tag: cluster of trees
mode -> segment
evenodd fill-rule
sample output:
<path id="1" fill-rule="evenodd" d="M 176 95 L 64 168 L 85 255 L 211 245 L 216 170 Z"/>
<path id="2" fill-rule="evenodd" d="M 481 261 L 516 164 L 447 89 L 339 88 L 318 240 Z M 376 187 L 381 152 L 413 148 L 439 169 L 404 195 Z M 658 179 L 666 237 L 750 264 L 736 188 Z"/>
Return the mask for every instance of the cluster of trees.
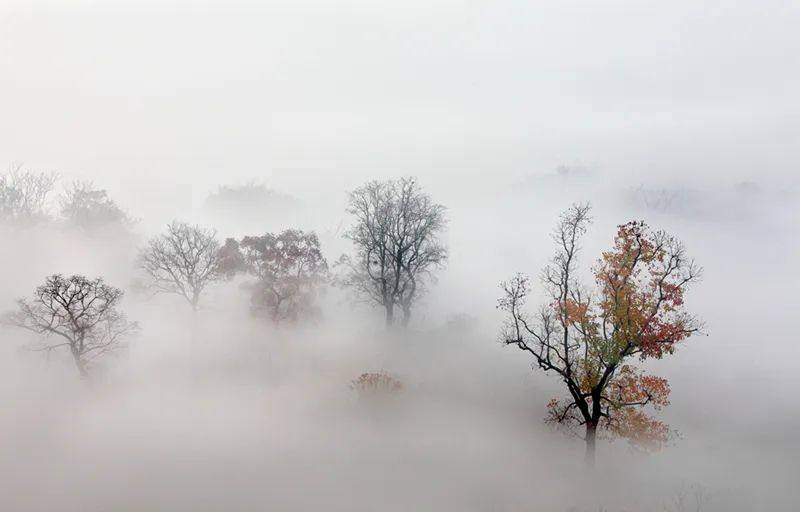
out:
<path id="1" fill-rule="evenodd" d="M 199 310 L 203 293 L 213 283 L 244 275 L 253 314 L 277 324 L 319 318 L 317 299 L 332 280 L 316 234 L 295 229 L 219 241 L 215 230 L 174 220 L 164 232 L 150 239 L 140 251 L 136 264 L 144 277 L 138 285 L 154 294 L 164 293 L 179 295 L 195 311 Z M 413 304 L 422 295 L 436 268 L 441 268 L 446 258 L 446 251 L 439 238 L 445 226 L 444 207 L 433 202 L 412 178 L 380 182 L 373 181 L 351 193 L 349 210 L 355 221 L 345 236 L 354 242 L 356 257 L 344 258 L 346 273 L 336 283 L 350 286 L 357 295 L 385 308 L 387 325 L 394 326 L 394 307 L 403 308 L 403 327 L 408 325 Z M 57 273 L 46 278 L 44 284 L 36 288 L 32 299 L 19 299 L 17 310 L 4 315 L 4 323 L 43 335 L 42 350 L 68 348 L 81 375 L 86 376 L 91 363 L 97 357 L 125 346 L 125 341 L 138 330 L 138 325 L 128 320 L 118 306 L 124 293 L 99 278 L 93 280 L 81 275 L 64 276 Z M 46 198 L 55 182 L 54 175 L 14 171 L 0 180 L 0 197 L 6 217 L 21 222 L 44 218 Z M 101 191 L 84 184 L 75 184 L 61 197 L 62 212 L 81 226 L 92 226 L 105 221 L 124 223 L 129 218 Z"/>
<path id="2" fill-rule="evenodd" d="M 50 200 L 59 176 L 51 172 L 37 172 L 25 169 L 20 165 L 14 165 L 4 174 L 0 175 L 0 221 L 10 224 L 27 226 L 53 219 Z M 69 225 L 84 229 L 91 230 L 107 226 L 122 226 L 129 227 L 134 223 L 133 219 L 110 198 L 106 190 L 97 188 L 90 182 L 77 181 L 67 185 L 57 199 L 58 217 Z"/>
<path id="3" fill-rule="evenodd" d="M 702 324 L 685 310 L 684 293 L 702 274 L 678 240 L 639 221 L 620 225 L 611 248 L 602 254 L 593 270 L 593 286 L 580 283 L 578 265 L 579 244 L 591 221 L 589 204 L 578 204 L 564 212 L 553 234 L 557 252 L 541 274 L 541 285 L 547 299 L 533 314 L 525 306 L 532 292 L 531 279 L 520 273 L 502 284 L 503 294 L 497 304 L 506 317 L 501 340 L 529 355 L 540 370 L 558 376 L 567 393 L 548 404 L 548 421 L 584 437 L 588 462 L 594 463 L 597 435 L 625 438 L 638 447 L 659 447 L 671 439 L 671 430 L 646 410 L 668 406 L 669 386 L 665 379 L 645 374 L 635 363 L 670 355 L 681 341 L 700 331 Z M 220 241 L 215 230 L 175 221 L 163 233 L 149 240 L 139 253 L 138 266 L 144 277 L 143 286 L 154 293 L 167 293 L 181 296 L 194 311 L 199 311 L 204 291 L 215 282 L 241 277 L 249 294 L 252 313 L 276 324 L 317 319 L 320 313 L 317 301 L 330 282 L 347 287 L 358 297 L 383 309 L 387 327 L 408 326 L 414 304 L 427 290 L 448 258 L 442 235 L 447 223 L 445 207 L 433 201 L 412 177 L 395 180 L 372 181 L 350 193 L 348 210 L 354 221 L 344 236 L 353 243 L 354 253 L 338 260 L 339 276 L 332 276 L 316 233 L 293 229 Z M 33 298 L 19 300 L 17 309 L 4 317 L 5 323 L 44 335 L 41 350 L 68 348 L 81 375 L 85 377 L 94 358 L 119 348 L 140 328 L 118 308 L 124 292 L 99 279 L 55 274 L 35 290 Z M 14 173 L 0 182 L 0 199 L 3 215 L 40 215 L 51 180 L 44 175 Z M 90 225 L 96 213 L 124 220 L 104 193 L 76 186 L 67 193 L 61 207 Z M 359 385 L 385 384 L 385 378 L 365 373 Z M 403 312 L 399 323 L 394 315 L 397 309 Z"/>
<path id="4" fill-rule="evenodd" d="M 170 223 L 165 233 L 150 240 L 139 256 L 139 266 L 146 276 L 142 286 L 155 292 L 172 293 L 182 296 L 194 310 L 198 309 L 202 292 L 213 282 L 244 275 L 250 278 L 252 312 L 278 323 L 318 317 L 319 312 L 316 302 L 325 285 L 332 281 L 350 289 L 360 298 L 384 308 L 387 327 L 395 325 L 395 308 L 403 310 L 402 327 L 408 327 L 413 305 L 424 293 L 448 257 L 440 238 L 446 224 L 445 208 L 431 199 L 412 177 L 397 180 L 373 181 L 351 192 L 348 210 L 355 220 L 345 235 L 354 245 L 356 255 L 340 257 L 337 267 L 341 272 L 337 279 L 332 279 L 316 233 L 292 229 L 237 239 L 229 238 L 221 244 L 214 230 L 179 222 Z"/>

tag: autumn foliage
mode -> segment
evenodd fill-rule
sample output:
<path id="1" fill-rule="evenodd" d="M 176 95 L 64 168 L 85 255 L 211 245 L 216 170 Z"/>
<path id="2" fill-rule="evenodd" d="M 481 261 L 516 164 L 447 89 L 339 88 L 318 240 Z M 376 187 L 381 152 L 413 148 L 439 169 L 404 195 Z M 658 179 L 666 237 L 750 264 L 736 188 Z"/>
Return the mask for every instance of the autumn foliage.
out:
<path id="1" fill-rule="evenodd" d="M 221 250 L 221 266 L 225 274 L 230 277 L 238 273 L 249 274 L 257 279 L 248 285 L 251 290 L 251 310 L 254 315 L 268 318 L 276 324 L 296 321 L 302 318 L 313 318 L 319 315 L 316 301 L 328 276 L 328 265 L 322 254 L 316 233 L 290 229 L 277 234 L 267 233 L 260 236 L 246 236 L 240 242 L 229 238 Z"/>
<path id="2" fill-rule="evenodd" d="M 534 315 L 530 315 L 524 308 L 530 289 L 529 279 L 521 274 L 502 284 L 505 292 L 498 306 L 508 314 L 503 336 L 504 344 L 514 345 L 533 356 L 539 369 L 558 375 L 566 385 L 567 396 L 549 401 L 547 421 L 575 432 L 578 427 L 584 427 L 588 460 L 594 461 L 595 436 L 627 439 L 632 445 L 656 450 L 670 440 L 670 428 L 651 414 L 668 405 L 670 388 L 666 379 L 645 374 L 635 366 L 635 362 L 661 358 L 672 353 L 677 345 L 700 329 L 701 323 L 684 309 L 684 295 L 688 285 L 700 277 L 700 269 L 686 256 L 684 246 L 667 233 L 652 230 L 643 222 L 629 222 L 618 227 L 612 249 L 603 253 L 593 272 L 594 287 L 583 287 L 576 278 L 576 262 L 580 239 L 589 223 L 589 205 L 575 205 L 564 214 L 553 236 L 559 250 L 541 278 L 551 300 Z"/>

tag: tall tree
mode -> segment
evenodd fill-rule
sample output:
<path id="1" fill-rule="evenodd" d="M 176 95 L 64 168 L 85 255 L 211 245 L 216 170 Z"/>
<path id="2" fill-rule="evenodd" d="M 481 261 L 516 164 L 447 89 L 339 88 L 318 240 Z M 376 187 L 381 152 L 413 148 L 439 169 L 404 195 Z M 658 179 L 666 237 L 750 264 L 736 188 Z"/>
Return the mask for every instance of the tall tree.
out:
<path id="1" fill-rule="evenodd" d="M 328 265 L 322 254 L 316 233 L 290 229 L 277 234 L 267 233 L 261 236 L 246 236 L 237 244 L 241 249 L 241 257 L 236 257 L 233 251 L 234 245 L 232 241 L 226 242 L 227 254 L 225 260 L 226 270 L 239 268 L 256 277 L 256 281 L 252 286 L 251 307 L 256 315 L 268 317 L 276 324 L 286 321 L 295 321 L 302 317 L 314 317 L 318 312 L 316 302 L 321 286 L 327 281 Z"/>
<path id="2" fill-rule="evenodd" d="M 445 207 L 436 203 L 420 187 L 414 178 L 402 178 L 398 180 L 372 181 L 350 193 L 348 211 L 356 220 L 344 236 L 355 244 L 356 253 L 353 258 L 345 257 L 340 261 L 349 269 L 343 281 L 363 297 L 385 308 L 385 321 L 388 328 L 395 324 L 395 307 L 401 307 L 403 314 L 402 325 L 407 326 L 411 317 L 412 307 L 434 277 L 434 272 L 445 264 L 447 252 L 440 238 L 446 224 Z"/>
<path id="3" fill-rule="evenodd" d="M 530 289 L 528 278 L 519 274 L 502 285 L 504 292 L 498 306 L 508 314 L 502 337 L 505 344 L 516 346 L 531 355 L 540 369 L 557 375 L 566 385 L 567 397 L 553 399 L 548 406 L 548 421 L 572 429 L 583 427 L 587 462 L 594 464 L 597 432 L 625 438 L 634 445 L 657 448 L 670 439 L 670 429 L 645 411 L 645 405 L 658 409 L 668 405 L 669 386 L 665 379 L 645 374 L 635 366 L 635 360 L 659 359 L 673 352 L 676 345 L 698 331 L 702 323 L 685 311 L 684 294 L 688 286 L 699 278 L 701 270 L 686 254 L 684 246 L 669 234 L 649 229 L 643 222 L 630 222 L 619 226 L 612 249 L 603 253 L 594 272 L 595 288 L 591 290 L 580 285 L 577 278 L 577 258 L 579 243 L 590 221 L 588 205 L 575 205 L 564 213 L 554 233 L 557 253 L 541 277 L 549 299 L 536 315 L 529 315 L 524 308 Z"/>
<path id="4" fill-rule="evenodd" d="M 64 347 L 69 349 L 80 375 L 86 377 L 92 361 L 102 355 L 122 347 L 126 337 L 138 331 L 138 324 L 127 320 L 125 314 L 117 309 L 124 293 L 119 289 L 108 285 L 100 278 L 91 280 L 81 275 L 64 276 L 57 274 L 48 277 L 43 285 L 37 287 L 32 300 L 19 299 L 18 309 L 5 315 L 4 323 L 31 331 L 45 336 L 41 349 L 48 351 Z"/>
<path id="5" fill-rule="evenodd" d="M 178 294 L 188 302 L 194 311 L 198 310 L 201 295 L 208 285 L 224 277 L 220 264 L 220 245 L 216 238 L 216 231 L 173 220 L 167 227 L 166 232 L 151 239 L 139 255 L 139 268 L 143 270 L 147 278 L 143 285 L 157 293 L 167 293 Z"/>

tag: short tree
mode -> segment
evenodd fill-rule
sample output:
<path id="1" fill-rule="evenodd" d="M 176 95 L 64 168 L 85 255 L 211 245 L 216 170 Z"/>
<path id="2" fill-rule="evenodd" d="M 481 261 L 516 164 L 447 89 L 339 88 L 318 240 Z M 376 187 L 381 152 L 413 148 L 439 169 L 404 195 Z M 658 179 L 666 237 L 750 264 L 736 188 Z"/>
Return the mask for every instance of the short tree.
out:
<path id="1" fill-rule="evenodd" d="M 257 278 L 252 291 L 251 303 L 254 314 L 267 316 L 276 324 L 286 321 L 293 321 L 303 317 L 313 317 L 319 312 L 316 303 L 320 288 L 327 280 L 328 265 L 321 252 L 319 241 L 315 233 L 289 229 L 276 235 L 268 233 L 261 236 L 245 236 L 240 243 L 243 265 L 246 271 Z M 234 266 L 238 263 L 236 257 L 229 257 L 227 261 Z"/>
<path id="2" fill-rule="evenodd" d="M 509 315 L 502 336 L 504 344 L 513 345 L 530 354 L 539 368 L 559 376 L 567 388 L 566 399 L 554 399 L 548 404 L 549 421 L 568 428 L 584 427 L 587 462 L 594 464 L 596 432 L 624 438 L 636 446 L 657 448 L 670 439 L 670 429 L 643 410 L 648 405 L 658 409 L 668 404 L 669 386 L 665 379 L 647 375 L 635 367 L 634 360 L 659 359 L 673 352 L 676 345 L 698 331 L 702 324 L 684 310 L 684 292 L 700 275 L 700 269 L 688 258 L 681 242 L 663 232 L 650 230 L 643 222 L 632 222 L 619 226 L 613 248 L 603 254 L 594 272 L 596 286 L 593 292 L 581 286 L 577 279 L 577 257 L 579 242 L 589 222 L 589 205 L 575 205 L 563 215 L 554 233 L 557 255 L 545 269 L 542 279 L 548 295 L 547 302 L 536 315 L 530 315 L 523 309 L 530 290 L 528 278 L 520 274 L 503 284 L 504 294 L 498 306 Z"/>
<path id="3" fill-rule="evenodd" d="M 127 320 L 125 314 L 117 309 L 124 293 L 119 289 L 108 285 L 100 278 L 91 280 L 81 275 L 64 276 L 56 274 L 48 277 L 43 285 L 37 287 L 32 300 L 19 299 L 17 310 L 5 315 L 4 323 L 31 331 L 45 336 L 41 349 L 48 351 L 64 347 L 69 349 L 80 375 L 86 378 L 91 362 L 98 357 L 123 346 L 126 337 L 138 331 L 138 324 Z"/>
<path id="4" fill-rule="evenodd" d="M 226 279 L 233 279 L 237 274 L 247 272 L 248 269 L 244 259 L 239 241 L 233 238 L 227 238 L 220 249 L 219 256 L 219 264 L 220 272 L 224 275 Z"/>
<path id="5" fill-rule="evenodd" d="M 47 199 L 57 179 L 57 175 L 53 173 L 24 170 L 19 164 L 11 167 L 6 174 L 0 176 L 0 220 L 27 224 L 39 221 L 47 217 Z"/>
<path id="6" fill-rule="evenodd" d="M 351 381 L 350 388 L 358 393 L 361 398 L 365 398 L 400 393 L 403 389 L 403 384 L 399 379 L 391 375 L 383 370 L 375 372 L 366 372 L 361 374 L 358 378 Z"/>
<path id="7" fill-rule="evenodd" d="M 60 199 L 60 209 L 61 215 L 69 224 L 85 229 L 93 229 L 111 225 L 122 226 L 130 226 L 133 222 L 126 212 L 119 207 L 108 195 L 106 190 L 95 188 L 91 182 L 74 182 L 62 195 Z"/>
<path id="8" fill-rule="evenodd" d="M 359 295 L 385 308 L 385 320 L 388 328 L 395 323 L 394 311 L 397 306 L 403 309 L 402 325 L 406 326 L 410 320 L 413 303 L 424 293 L 427 284 L 434 278 L 433 273 L 445 263 L 447 256 L 446 249 L 439 238 L 446 225 L 444 206 L 436 203 L 423 192 L 414 178 L 403 178 L 398 180 L 372 181 L 350 193 L 348 212 L 355 217 L 355 222 L 344 235 L 354 243 L 356 251 L 355 258 L 345 257 L 340 261 L 348 268 L 342 282 L 354 288 Z"/>
<path id="9" fill-rule="evenodd" d="M 156 293 L 165 293 L 178 294 L 188 302 L 194 311 L 198 309 L 201 295 L 207 286 L 223 277 L 220 267 L 220 245 L 216 238 L 216 231 L 175 221 L 168 225 L 166 232 L 151 239 L 139 255 L 139 267 L 146 275 L 144 287 Z"/>

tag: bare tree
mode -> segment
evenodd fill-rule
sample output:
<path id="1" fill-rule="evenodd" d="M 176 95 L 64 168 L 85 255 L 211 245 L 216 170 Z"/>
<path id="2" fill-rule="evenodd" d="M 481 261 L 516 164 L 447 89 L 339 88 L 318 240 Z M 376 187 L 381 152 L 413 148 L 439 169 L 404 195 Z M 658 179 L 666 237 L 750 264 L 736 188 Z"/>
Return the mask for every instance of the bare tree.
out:
<path id="1" fill-rule="evenodd" d="M 644 374 L 634 366 L 634 360 L 659 359 L 673 352 L 676 345 L 698 331 L 702 324 L 684 310 L 684 291 L 702 272 L 687 256 L 681 243 L 663 232 L 649 230 L 643 222 L 630 222 L 619 226 L 613 248 L 603 254 L 594 272 L 596 289 L 592 291 L 580 285 L 577 278 L 577 258 L 580 240 L 590 220 L 588 205 L 574 205 L 562 217 L 553 235 L 557 248 L 556 255 L 543 272 L 542 280 L 548 295 L 547 303 L 534 315 L 528 315 L 524 306 L 530 291 L 528 277 L 518 275 L 503 285 L 504 294 L 497 305 L 509 315 L 502 336 L 504 344 L 515 346 L 529 354 L 542 371 L 556 374 L 566 387 L 567 398 L 550 400 L 548 421 L 568 429 L 585 428 L 586 461 L 593 465 L 595 458 L 595 443 L 598 432 L 627 439 L 632 445 L 644 448 L 658 448 L 671 438 L 669 427 L 643 411 L 645 405 L 658 410 L 668 404 L 669 386 L 665 379 Z"/>
<path id="2" fill-rule="evenodd" d="M 139 255 L 139 266 L 147 276 L 144 286 L 156 293 L 169 293 L 181 295 L 191 306 L 193 310 L 197 311 L 201 294 L 209 284 L 224 277 L 220 264 L 220 245 L 213 230 L 175 221 L 168 225 L 165 233 L 151 239 Z"/>
<path id="3" fill-rule="evenodd" d="M 87 377 L 89 365 L 97 357 L 124 346 L 124 339 L 138 330 L 138 324 L 127 320 L 125 315 L 117 309 L 124 292 L 119 289 L 108 285 L 100 278 L 91 280 L 81 275 L 64 276 L 57 274 L 48 277 L 43 285 L 37 287 L 32 300 L 19 299 L 17 310 L 6 314 L 3 320 L 5 324 L 22 328 L 45 336 L 45 342 L 40 349 L 49 351 L 63 347 L 69 348 L 81 377 Z"/>
<path id="4" fill-rule="evenodd" d="M 109 197 L 106 190 L 95 188 L 91 182 L 74 182 L 60 197 L 61 216 L 71 224 L 86 229 L 92 229 L 110 225 L 123 226 L 129 226 L 133 224 L 133 220 Z"/>
<path id="5" fill-rule="evenodd" d="M 349 269 L 342 282 L 352 287 L 363 297 L 384 307 L 386 326 L 391 327 L 395 322 L 394 315 L 395 307 L 401 307 L 403 312 L 402 326 L 407 326 L 410 319 L 413 304 L 424 293 L 426 285 L 434 278 L 433 272 L 445 263 L 448 253 L 439 238 L 446 225 L 445 207 L 432 201 L 429 195 L 423 192 L 414 178 L 403 178 L 398 180 L 372 181 L 350 193 L 348 212 L 355 217 L 355 222 L 344 236 L 355 244 L 356 252 L 354 258 L 344 257 L 339 261 Z"/>
<path id="6" fill-rule="evenodd" d="M 23 170 L 21 165 L 13 165 L 8 172 L 0 177 L 0 220 L 24 223 L 32 223 L 47 218 L 47 199 L 57 179 L 57 175 L 53 173 Z"/>

